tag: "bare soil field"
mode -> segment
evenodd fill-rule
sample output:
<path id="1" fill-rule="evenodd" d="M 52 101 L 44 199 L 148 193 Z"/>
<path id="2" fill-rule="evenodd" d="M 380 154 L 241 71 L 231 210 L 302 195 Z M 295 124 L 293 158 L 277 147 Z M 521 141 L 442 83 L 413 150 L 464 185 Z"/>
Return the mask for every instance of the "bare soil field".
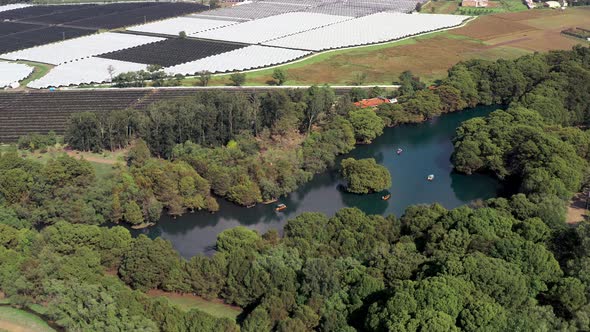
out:
<path id="1" fill-rule="evenodd" d="M 311 58 L 302 62 L 283 66 L 289 77 L 287 84 L 346 84 L 353 80 L 355 73 L 362 72 L 367 73 L 366 84 L 389 84 L 405 70 L 410 70 L 430 82 L 445 77 L 449 67 L 461 61 L 477 58 L 492 60 L 500 58 L 510 59 L 537 51 L 545 51 L 553 49 L 569 49 L 582 41 L 562 35 L 561 30 L 571 27 L 588 27 L 590 23 L 590 7 L 585 7 L 569 8 L 564 11 L 547 9 L 489 15 L 480 17 L 459 28 L 384 45 L 337 51 L 318 56 L 321 60 Z M 271 79 L 272 70 L 248 73 L 248 83 L 257 83 L 264 84 Z"/>

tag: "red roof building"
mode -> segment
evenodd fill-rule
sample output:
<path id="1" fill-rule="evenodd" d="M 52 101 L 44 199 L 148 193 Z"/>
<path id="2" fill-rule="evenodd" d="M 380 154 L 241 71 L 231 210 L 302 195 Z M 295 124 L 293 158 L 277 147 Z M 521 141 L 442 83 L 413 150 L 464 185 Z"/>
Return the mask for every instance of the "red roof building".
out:
<path id="1" fill-rule="evenodd" d="M 364 99 L 360 101 L 354 103 L 354 105 L 355 105 L 362 108 L 375 107 L 379 106 L 379 105 L 392 102 L 391 100 L 384 98 L 371 98 L 369 99 Z"/>

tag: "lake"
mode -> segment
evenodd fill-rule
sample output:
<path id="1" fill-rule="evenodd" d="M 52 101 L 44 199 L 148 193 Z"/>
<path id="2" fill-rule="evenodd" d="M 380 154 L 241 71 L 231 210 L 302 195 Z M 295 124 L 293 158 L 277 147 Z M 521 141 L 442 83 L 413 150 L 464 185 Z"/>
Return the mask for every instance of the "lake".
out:
<path id="1" fill-rule="evenodd" d="M 408 125 L 385 129 L 384 134 L 368 145 L 359 145 L 350 153 L 339 158 L 375 158 L 378 163 L 387 167 L 392 175 L 391 199 L 383 201 L 380 193 L 365 195 L 350 194 L 342 190 L 343 181 L 335 169 L 317 175 L 308 183 L 286 197 L 282 197 L 279 202 L 287 205 L 287 209 L 281 212 L 274 211 L 276 204 L 264 205 L 260 204 L 252 208 L 244 208 L 220 199 L 220 211 L 214 214 L 203 212 L 188 213 L 176 220 L 164 215 L 157 225 L 150 228 L 132 232 L 136 235 L 143 233 L 153 238 L 159 236 L 170 241 L 183 257 L 187 258 L 200 253 L 207 254 L 213 253 L 217 234 L 226 229 L 241 225 L 257 230 L 261 234 L 271 229 L 281 230 L 287 220 L 305 212 L 321 212 L 331 216 L 340 209 L 346 207 L 356 207 L 370 214 L 376 214 L 401 216 L 409 205 L 437 202 L 450 209 L 478 199 L 485 199 L 497 196 L 502 187 L 498 180 L 486 175 L 462 175 L 454 172 L 450 159 L 453 150 L 452 139 L 456 129 L 463 121 L 476 117 L 485 116 L 495 110 L 497 106 L 475 108 L 442 116 L 420 124 Z M 433 174 L 435 178 L 433 182 L 427 181 L 428 174 Z M 404 150 L 400 156 L 396 152 L 398 147 Z"/>

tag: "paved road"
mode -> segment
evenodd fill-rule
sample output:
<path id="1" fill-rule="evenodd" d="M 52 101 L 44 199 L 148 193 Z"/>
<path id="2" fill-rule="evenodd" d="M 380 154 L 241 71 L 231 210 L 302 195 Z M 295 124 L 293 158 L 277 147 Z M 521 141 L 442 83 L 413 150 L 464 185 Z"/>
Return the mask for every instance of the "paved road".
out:
<path id="1" fill-rule="evenodd" d="M 295 85 L 277 86 L 265 85 L 263 86 L 208 86 L 204 87 L 200 86 L 191 86 L 169 87 L 143 87 L 121 88 L 117 88 L 117 90 L 169 90 L 179 89 L 186 90 L 213 90 L 234 91 L 273 90 L 307 88 L 311 87 L 311 85 Z M 375 86 L 387 89 L 398 89 L 401 85 L 369 85 L 365 86 L 345 85 L 330 85 L 330 87 L 336 90 L 348 90 L 355 88 L 369 89 Z M 105 90 L 105 88 L 85 88 L 81 89 L 75 88 L 61 88 L 58 90 L 82 90 L 86 91 L 99 90 Z"/>

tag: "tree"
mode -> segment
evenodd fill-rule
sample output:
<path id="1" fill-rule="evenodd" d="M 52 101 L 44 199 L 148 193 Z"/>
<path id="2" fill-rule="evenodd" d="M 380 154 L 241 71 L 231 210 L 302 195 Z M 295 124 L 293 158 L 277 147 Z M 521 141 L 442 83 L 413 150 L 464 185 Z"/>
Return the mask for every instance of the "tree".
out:
<path id="1" fill-rule="evenodd" d="M 148 147 L 145 141 L 141 139 L 137 139 L 131 148 L 128 153 L 127 157 L 127 161 L 128 165 L 140 167 L 144 165 L 149 159 L 151 155 Z"/>
<path id="2" fill-rule="evenodd" d="M 229 188 L 228 195 L 228 199 L 238 204 L 245 206 L 249 206 L 262 201 L 260 189 L 257 184 L 249 180 Z"/>
<path id="3" fill-rule="evenodd" d="M 219 7 L 219 0 L 209 0 L 209 9 L 215 9 Z"/>
<path id="4" fill-rule="evenodd" d="M 276 82 L 279 86 L 283 85 L 284 83 L 287 79 L 287 75 L 285 71 L 279 68 L 273 70 L 272 77 Z"/>
<path id="5" fill-rule="evenodd" d="M 306 126 L 305 130 L 308 134 L 312 132 L 311 131 L 312 126 L 318 119 L 321 115 L 329 111 L 332 107 L 335 98 L 333 90 L 330 89 L 326 86 L 322 87 L 312 86 L 307 90 L 304 98 L 306 105 L 305 111 L 304 112 L 306 120 Z"/>
<path id="6" fill-rule="evenodd" d="M 254 231 L 242 226 L 241 226 L 230 229 L 228 229 L 220 233 L 217 237 L 217 241 L 216 246 L 218 251 L 228 253 L 239 249 L 246 250 L 254 249 L 256 245 L 261 239 L 260 235 L 255 231 Z"/>
<path id="7" fill-rule="evenodd" d="M 179 34 L 179 38 L 182 39 L 186 39 L 187 37 L 187 33 L 184 31 L 180 31 Z"/>
<path id="8" fill-rule="evenodd" d="M 234 73 L 230 75 L 230 80 L 234 86 L 240 86 L 244 84 L 246 80 L 246 74 L 244 73 Z"/>
<path id="9" fill-rule="evenodd" d="M 126 221 L 134 225 L 142 224 L 144 222 L 143 215 L 139 207 L 136 202 L 132 201 L 126 203 L 124 209 L 124 216 L 123 214 L 125 221 Z"/>
<path id="10" fill-rule="evenodd" d="M 115 69 L 113 65 L 110 65 L 107 67 L 107 71 L 109 75 L 111 81 L 113 80 L 113 76 L 115 72 Z"/>
<path id="11" fill-rule="evenodd" d="M 367 73 L 365 72 L 355 72 L 353 75 L 353 85 L 362 86 L 365 82 L 367 78 Z"/>
<path id="12" fill-rule="evenodd" d="M 178 253 L 174 250 L 169 242 L 159 238 L 152 240 L 142 234 L 134 240 L 130 250 L 124 256 L 119 271 L 120 278 L 132 287 L 137 289 L 146 290 L 162 286 L 172 269 L 179 264 L 178 257 Z"/>
<path id="13" fill-rule="evenodd" d="M 200 86 L 208 86 L 211 77 L 211 73 L 209 71 L 205 70 L 204 71 L 200 71 L 198 74 L 198 79 Z"/>
<path id="14" fill-rule="evenodd" d="M 442 105 L 440 97 L 431 90 L 420 90 L 408 99 L 404 104 L 404 109 L 408 112 L 428 118 L 442 114 Z"/>
<path id="15" fill-rule="evenodd" d="M 13 204 L 27 200 L 30 194 L 30 191 L 33 185 L 33 178 L 31 174 L 21 169 L 17 168 L 18 169 L 11 169 L 4 172 L 0 173 L 0 198 L 8 204 Z"/>
<path id="16" fill-rule="evenodd" d="M 373 110 L 369 108 L 354 110 L 349 113 L 349 120 L 351 124 L 354 129 L 355 137 L 358 142 L 369 143 L 375 138 L 383 133 L 383 129 L 385 125 L 384 121 Z"/>
<path id="17" fill-rule="evenodd" d="M 425 88 L 425 85 L 421 82 L 419 77 L 413 75 L 411 71 L 404 71 L 399 77 L 400 88 L 398 90 L 399 94 L 403 96 L 410 96 L 416 92 Z"/>
<path id="18" fill-rule="evenodd" d="M 356 160 L 352 158 L 346 158 L 341 163 L 341 172 L 344 178 L 347 182 L 347 190 L 354 193 L 363 194 L 385 190 L 391 186 L 391 176 L 386 167 L 377 164 L 375 160 L 371 158 Z"/>
<path id="19" fill-rule="evenodd" d="M 418 2 L 417 4 L 416 2 L 415 10 L 416 12 L 420 12 L 422 9 L 422 3 Z"/>
<path id="20" fill-rule="evenodd" d="M 82 113 L 76 113 L 71 116 L 69 125 L 65 137 L 65 142 L 75 149 L 85 151 L 99 152 L 102 148 L 101 143 L 101 128 L 97 116 L 94 112 L 84 112 Z"/>
<path id="21" fill-rule="evenodd" d="M 143 310 L 136 312 L 127 306 L 125 299 L 131 296 L 130 291 L 124 287 L 96 285 L 80 282 L 76 279 L 67 282 L 52 280 L 49 290 L 51 301 L 47 315 L 60 325 L 70 330 L 85 330 L 89 331 L 108 330 L 125 330 L 158 331 L 156 325 L 148 318 Z"/>

